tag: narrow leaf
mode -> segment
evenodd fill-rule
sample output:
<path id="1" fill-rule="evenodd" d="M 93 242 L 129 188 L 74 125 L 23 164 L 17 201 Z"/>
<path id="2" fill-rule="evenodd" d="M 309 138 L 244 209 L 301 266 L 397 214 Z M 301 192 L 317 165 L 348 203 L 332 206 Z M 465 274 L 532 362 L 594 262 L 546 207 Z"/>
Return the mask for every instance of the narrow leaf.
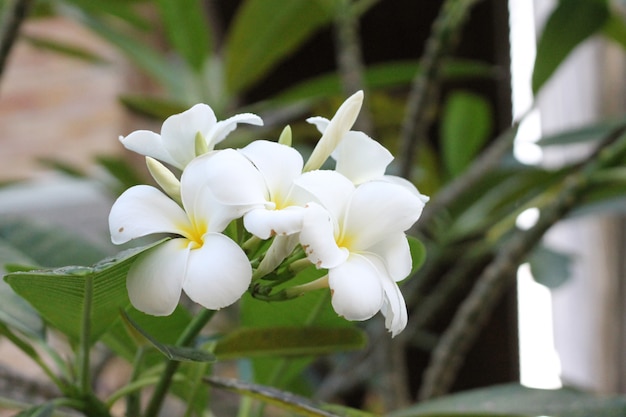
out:
<path id="1" fill-rule="evenodd" d="M 202 7 L 202 1 L 198 0 L 157 0 L 156 3 L 159 8 L 160 13 L 169 41 L 173 47 L 197 73 L 201 71 L 210 52 L 210 33 L 208 29 L 208 23 L 205 18 L 205 12 Z"/>
<path id="2" fill-rule="evenodd" d="M 68 57 L 77 59 L 94 64 L 103 64 L 108 63 L 106 59 L 96 53 L 84 48 L 64 42 L 57 41 L 47 38 L 43 38 L 30 35 L 24 35 L 23 38 L 36 48 L 44 49 L 50 51 L 64 55 Z"/>
<path id="3" fill-rule="evenodd" d="M 236 94 L 246 89 L 260 79 L 277 64 L 306 40 L 317 30 L 332 21 L 332 15 L 324 1 L 316 0 L 250 0 L 243 3 L 237 13 L 228 35 L 226 46 L 226 79 L 227 89 L 230 94 Z"/>
<path id="4" fill-rule="evenodd" d="M 441 136 L 442 156 L 447 172 L 451 177 L 455 177 L 462 173 L 476 156 L 489 137 L 493 126 L 492 111 L 487 100 L 480 96 L 469 92 L 455 92 L 448 97 L 443 109 Z"/>
<path id="5" fill-rule="evenodd" d="M 116 320 L 118 310 L 129 305 L 125 282 L 128 270 L 139 255 L 165 241 L 162 240 L 151 244 L 122 252 L 116 256 L 104 260 L 91 267 L 81 266 L 69 266 L 56 269 L 9 273 L 5 276 L 5 280 L 15 292 L 31 304 L 46 321 L 74 340 L 79 340 L 82 324 L 82 315 L 84 307 L 88 280 L 93 282 L 91 305 L 91 342 L 95 342 Z"/>
<path id="6" fill-rule="evenodd" d="M 148 333 L 142 328 L 124 312 L 122 312 L 122 317 L 129 328 L 129 330 L 142 336 L 153 346 L 170 360 L 179 361 L 206 362 L 214 362 L 216 359 L 212 353 L 202 350 L 189 347 L 184 347 L 165 344 L 161 343 L 154 337 Z"/>
<path id="7" fill-rule="evenodd" d="M 35 406 L 22 411 L 14 416 L 16 417 L 53 417 L 54 408 L 53 404 L 48 403 L 41 405 Z"/>
<path id="8" fill-rule="evenodd" d="M 536 58 L 532 79 L 532 88 L 535 95 L 564 60 L 579 44 L 598 31 L 606 24 L 610 16 L 606 0 L 561 0 L 548 19 L 538 42 Z"/>
<path id="9" fill-rule="evenodd" d="M 558 145 L 565 145 L 599 141 L 618 129 L 626 125 L 626 118 L 618 118 L 616 119 L 611 119 L 592 124 L 586 125 L 580 128 L 565 131 L 544 137 L 537 141 L 537 144 L 544 147 Z"/>
<path id="10" fill-rule="evenodd" d="M 244 357 L 271 356 L 281 357 L 294 356 L 319 355 L 342 351 L 358 350 L 364 347 L 366 343 L 366 336 L 362 331 L 353 327 L 343 328 L 311 327 L 277 327 L 273 328 L 244 328 L 234 331 L 218 341 L 215 347 L 214 352 L 219 359 L 230 359 Z"/>
<path id="11" fill-rule="evenodd" d="M 162 98 L 141 95 L 122 94 L 118 98 L 123 105 L 128 109 L 140 115 L 152 118 L 157 120 L 162 121 L 174 114 L 180 113 L 186 110 L 189 106 L 175 101 Z"/>

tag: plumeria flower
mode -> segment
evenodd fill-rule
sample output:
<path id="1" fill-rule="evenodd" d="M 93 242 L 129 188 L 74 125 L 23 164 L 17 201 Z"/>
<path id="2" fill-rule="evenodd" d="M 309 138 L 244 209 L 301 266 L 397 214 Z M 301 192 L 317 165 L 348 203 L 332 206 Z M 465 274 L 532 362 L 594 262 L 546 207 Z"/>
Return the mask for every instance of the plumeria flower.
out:
<path id="1" fill-rule="evenodd" d="M 120 141 L 126 148 L 139 154 L 151 157 L 171 165 L 177 168 L 182 169 L 193 159 L 200 154 L 210 151 L 237 127 L 237 123 L 245 123 L 255 125 L 263 125 L 263 121 L 259 116 L 249 113 L 238 114 L 223 121 L 218 122 L 212 108 L 205 104 L 197 104 L 182 113 L 171 116 L 164 121 L 160 134 L 145 130 L 138 130 L 125 137 L 120 137 Z M 199 144 L 202 149 L 198 149 Z"/>
<path id="2" fill-rule="evenodd" d="M 332 293 L 332 306 L 337 313 L 349 320 L 367 320 L 379 311 L 385 316 L 387 329 L 395 336 L 405 328 L 407 321 L 406 305 L 397 283 L 407 277 L 410 272 L 412 264 L 408 242 L 404 232 L 411 227 L 420 215 L 425 203 L 422 199 L 402 185 L 381 181 L 369 181 L 357 187 L 346 177 L 335 171 L 314 171 L 302 175 L 297 181 L 299 185 L 317 197 L 317 202 L 310 202 L 303 217 L 303 225 L 300 235 L 300 242 L 309 260 L 319 268 L 328 269 L 328 284 Z"/>
<path id="3" fill-rule="evenodd" d="M 113 243 L 120 244 L 139 237 L 159 233 L 168 233 L 176 236 L 142 255 L 133 264 L 127 276 L 127 287 L 130 300 L 138 310 L 154 315 L 169 315 L 175 310 L 182 290 L 194 301 L 209 309 L 217 309 L 230 305 L 240 298 L 250 284 L 252 271 L 248 260 L 242 249 L 232 240 L 221 233 L 231 221 L 258 203 L 250 195 L 248 187 L 259 187 L 257 171 L 247 159 L 237 152 L 231 149 L 211 153 L 193 160 L 182 173 L 180 184 L 182 207 L 159 190 L 147 185 L 134 186 L 124 192 L 113 205 L 109 218 L 110 231 Z"/>

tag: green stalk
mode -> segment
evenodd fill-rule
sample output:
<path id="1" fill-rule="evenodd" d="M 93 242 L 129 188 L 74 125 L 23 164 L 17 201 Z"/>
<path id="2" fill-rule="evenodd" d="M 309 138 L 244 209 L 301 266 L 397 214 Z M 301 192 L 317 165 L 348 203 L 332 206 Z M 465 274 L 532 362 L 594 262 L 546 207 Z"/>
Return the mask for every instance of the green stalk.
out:
<path id="1" fill-rule="evenodd" d="M 178 361 L 169 360 L 166 364 L 165 368 L 151 398 L 145 413 L 144 417 L 156 417 L 160 409 L 171 384 L 173 378 L 180 364 Z M 189 324 L 185 329 L 176 342 L 176 346 L 188 346 L 215 314 L 215 310 L 205 310 L 200 312 Z"/>
<path id="2" fill-rule="evenodd" d="M 81 332 L 78 350 L 78 381 L 80 389 L 83 394 L 88 394 L 91 392 L 90 369 L 90 353 L 91 317 L 93 290 L 93 278 L 88 278 L 85 282 L 85 292 Z"/>

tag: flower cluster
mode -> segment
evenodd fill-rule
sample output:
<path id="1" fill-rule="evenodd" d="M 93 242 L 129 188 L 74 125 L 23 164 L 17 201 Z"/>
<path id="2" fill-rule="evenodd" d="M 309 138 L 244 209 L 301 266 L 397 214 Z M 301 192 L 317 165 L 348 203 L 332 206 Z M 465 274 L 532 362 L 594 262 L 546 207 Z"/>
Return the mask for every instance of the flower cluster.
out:
<path id="1" fill-rule="evenodd" d="M 409 275 L 412 263 L 405 231 L 417 221 L 427 200 L 410 182 L 384 173 L 393 158 L 389 151 L 364 133 L 350 130 L 361 108 L 363 94 L 359 91 L 345 101 L 331 120 L 318 117 L 308 119 L 323 135 L 306 163 L 298 151 L 291 146 L 291 132 L 286 128 L 278 142 L 257 140 L 240 149 L 213 150 L 239 123 L 262 125 L 262 120 L 254 114 L 240 114 L 218 123 L 210 106 L 199 104 L 165 121 L 160 133 L 137 131 L 119 139 L 126 148 L 146 156 L 149 170 L 163 191 L 149 185 L 139 185 L 126 190 L 113 205 L 109 219 L 112 240 L 116 245 L 149 234 L 165 233 L 176 236 L 145 253 L 134 263 L 127 277 L 127 288 L 131 302 L 138 309 L 151 315 L 170 315 L 176 307 L 183 290 L 190 299 L 209 309 L 218 309 L 234 303 L 251 287 L 251 283 L 272 272 L 294 253 L 299 253 L 318 268 L 328 270 L 325 276 L 298 289 L 329 287 L 332 294 L 332 306 L 338 314 L 349 320 L 367 320 L 381 310 L 386 319 L 386 326 L 394 336 L 405 327 L 407 320 L 406 305 L 397 283 Z M 251 261 L 229 226 L 237 219 L 251 239 L 272 241 L 260 258 Z M 330 156 L 337 162 L 334 170 L 319 169 Z M 163 163 L 178 169 L 183 173 L 177 177 Z"/>

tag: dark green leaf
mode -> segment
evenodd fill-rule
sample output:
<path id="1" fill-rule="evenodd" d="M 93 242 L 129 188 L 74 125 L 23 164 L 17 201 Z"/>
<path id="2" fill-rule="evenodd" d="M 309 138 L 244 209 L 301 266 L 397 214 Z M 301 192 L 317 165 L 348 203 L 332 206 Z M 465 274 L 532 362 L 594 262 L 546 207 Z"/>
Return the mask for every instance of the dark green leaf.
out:
<path id="1" fill-rule="evenodd" d="M 532 88 L 535 95 L 564 60 L 579 44 L 598 31 L 606 24 L 610 16 L 606 0 L 561 0 L 547 21 L 538 42 L 536 58 L 532 79 Z"/>
<path id="2" fill-rule="evenodd" d="M 140 95 L 123 94 L 119 96 L 119 99 L 126 108 L 138 114 L 162 121 L 174 114 L 180 113 L 188 109 L 189 106 L 175 101 L 162 98 Z"/>
<path id="3" fill-rule="evenodd" d="M 618 119 L 607 120 L 592 124 L 586 125 L 583 127 L 547 136 L 540 139 L 537 143 L 538 145 L 543 146 L 564 145 L 598 141 L 606 137 L 614 131 L 626 125 L 626 119 L 622 118 L 616 118 Z"/>
<path id="4" fill-rule="evenodd" d="M 179 361 L 206 362 L 214 362 L 216 359 L 214 355 L 208 351 L 197 349 L 190 347 L 176 346 L 162 343 L 143 329 L 123 311 L 122 316 L 130 331 L 134 331 L 140 335 L 155 348 L 170 360 Z"/>
<path id="5" fill-rule="evenodd" d="M 511 414 L 533 416 L 590 417 L 616 417 L 626 415 L 626 396 L 603 397 L 590 394 L 571 389 L 545 390 L 528 388 L 515 384 L 508 384 L 464 392 L 439 398 L 421 403 L 404 410 L 393 413 L 390 417 L 420 417 L 440 415 L 465 415 L 474 413 L 479 415 L 504 414 Z"/>
<path id="6" fill-rule="evenodd" d="M 623 18 L 618 11 L 610 10 L 611 13 L 603 29 L 604 35 L 610 39 L 616 42 L 624 49 L 626 49 L 626 23 Z"/>
<path id="7" fill-rule="evenodd" d="M 424 244 L 418 239 L 412 236 L 407 236 L 409 244 L 412 261 L 412 266 L 411 275 L 413 274 L 422 266 L 426 259 L 426 248 Z"/>
<path id="8" fill-rule="evenodd" d="M 156 3 L 158 5 L 160 13 L 169 41 L 173 47 L 198 74 L 201 71 L 210 52 L 210 33 L 208 29 L 208 25 L 202 5 L 202 1 L 198 0 L 157 0 Z"/>
<path id="9" fill-rule="evenodd" d="M 54 408 L 53 404 L 42 404 L 44 405 L 39 405 L 22 411 L 13 417 L 49 417 L 53 416 Z"/>
<path id="10" fill-rule="evenodd" d="M 214 353 L 221 359 L 230 359 L 242 357 L 271 356 L 280 357 L 314 355 L 319 355 L 342 351 L 356 350 L 365 347 L 366 338 L 363 332 L 356 328 L 346 327 L 336 328 L 307 326 L 305 327 L 243 328 L 230 333 L 216 343 Z"/>
<path id="11" fill-rule="evenodd" d="M 79 9 L 90 14 L 111 16 L 129 24 L 136 28 L 144 30 L 149 29 L 151 25 L 149 20 L 136 11 L 133 7 L 133 3 L 137 3 L 136 1 L 126 0 L 65 0 L 66 3 L 72 3 Z"/>
<path id="12" fill-rule="evenodd" d="M 90 334 L 89 341 L 94 342 L 117 320 L 119 308 L 126 308 L 129 304 L 125 282 L 127 273 L 133 263 L 141 254 L 163 242 L 163 240 L 152 244 L 122 252 L 116 256 L 104 260 L 91 267 L 79 266 L 69 266 L 51 270 L 9 273 L 4 278 L 14 291 L 32 305 L 45 320 L 68 336 L 72 341 L 80 338 L 86 298 L 91 295 Z"/>
<path id="13" fill-rule="evenodd" d="M 572 259 L 570 255 L 555 251 L 545 246 L 541 245 L 533 250 L 528 260 L 532 274 L 536 282 L 552 289 L 556 288 L 566 282 L 571 277 L 571 265 Z"/>
<path id="14" fill-rule="evenodd" d="M 492 129 L 492 111 L 487 100 L 480 96 L 469 92 L 454 92 L 448 98 L 443 108 L 441 135 L 442 157 L 447 171 L 452 177 L 456 177 L 465 170 L 486 142 Z"/>
<path id="15" fill-rule="evenodd" d="M 101 166 L 120 183 L 116 190 L 120 193 L 129 188 L 135 185 L 142 184 L 146 182 L 144 178 L 140 175 L 138 170 L 127 160 L 122 157 L 100 155 L 95 158 L 97 163 Z"/>
<path id="16" fill-rule="evenodd" d="M 107 60 L 96 53 L 81 47 L 67 43 L 53 40 L 49 38 L 43 38 L 27 35 L 23 36 L 30 44 L 37 48 L 43 49 L 64 55 L 65 56 L 88 62 L 94 64 L 103 64 L 107 63 Z"/>
<path id="17" fill-rule="evenodd" d="M 319 0 L 250 0 L 243 3 L 239 9 L 227 37 L 226 48 L 226 84 L 228 93 L 236 94 L 246 89 L 260 79 L 270 70 L 306 40 L 317 30 L 332 21 L 332 15 L 328 9 L 327 3 Z"/>
<path id="18" fill-rule="evenodd" d="M 301 416 L 312 417 L 372 417 L 371 414 L 357 410 L 344 407 L 338 407 L 321 403 L 314 402 L 306 398 L 298 396 L 292 393 L 261 385 L 248 383 L 230 379 L 215 377 L 208 377 L 204 380 L 213 386 L 231 391 L 254 398 Z"/>

